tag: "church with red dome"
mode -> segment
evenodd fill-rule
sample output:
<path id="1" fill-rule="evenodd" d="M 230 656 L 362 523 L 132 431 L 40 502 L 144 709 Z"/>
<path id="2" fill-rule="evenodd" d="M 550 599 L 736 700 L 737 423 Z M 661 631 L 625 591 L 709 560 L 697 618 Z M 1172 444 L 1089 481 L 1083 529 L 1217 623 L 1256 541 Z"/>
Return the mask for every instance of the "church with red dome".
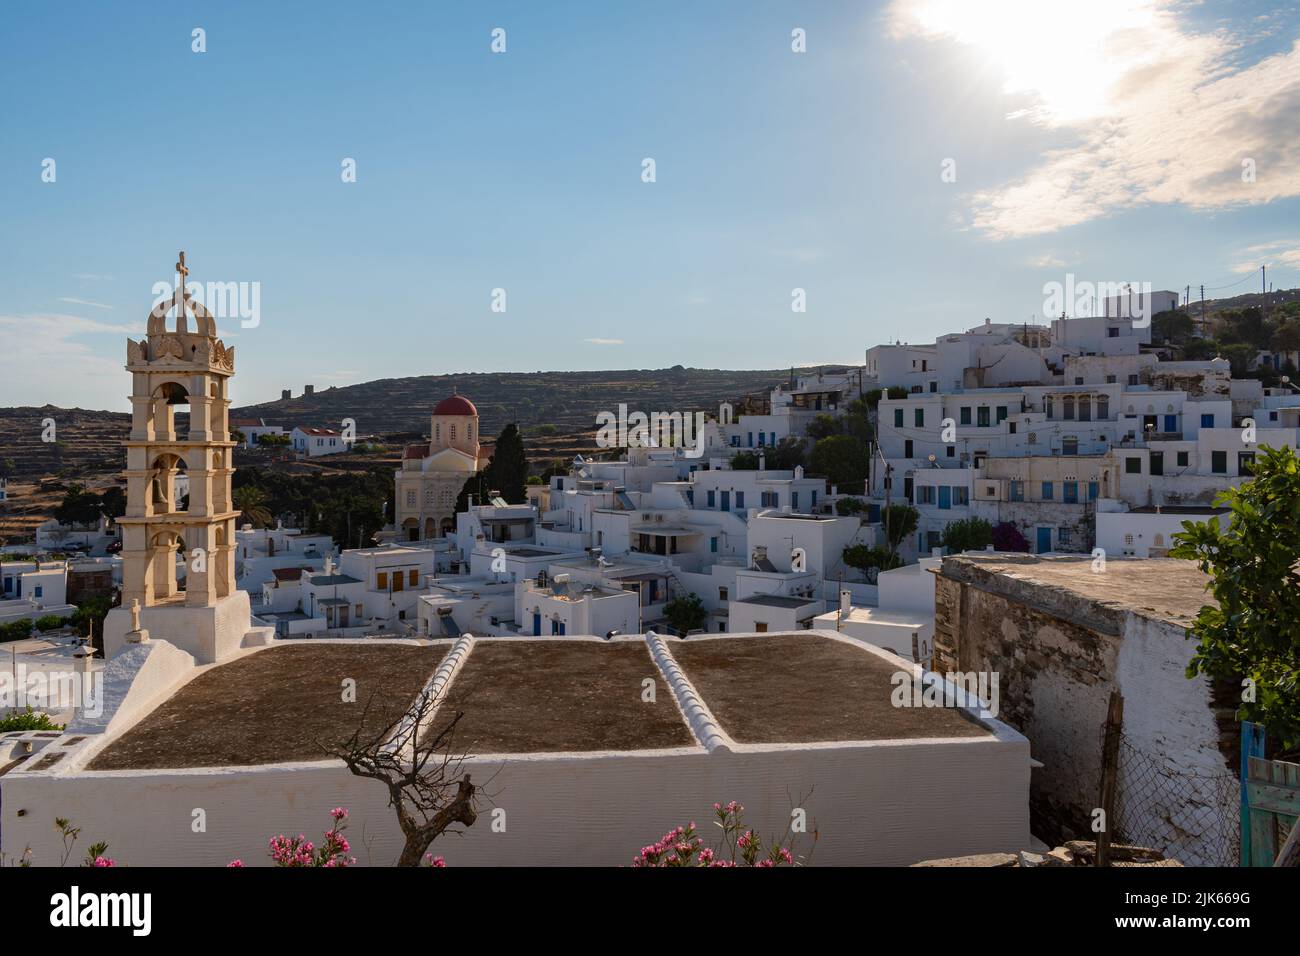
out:
<path id="1" fill-rule="evenodd" d="M 407 446 L 400 469 L 396 472 L 394 508 L 396 536 L 399 541 L 417 541 L 449 536 L 455 529 L 455 504 L 460 491 L 468 479 L 479 471 L 479 417 L 476 406 L 467 398 L 454 392 L 434 406 L 430 420 L 429 442 Z"/>

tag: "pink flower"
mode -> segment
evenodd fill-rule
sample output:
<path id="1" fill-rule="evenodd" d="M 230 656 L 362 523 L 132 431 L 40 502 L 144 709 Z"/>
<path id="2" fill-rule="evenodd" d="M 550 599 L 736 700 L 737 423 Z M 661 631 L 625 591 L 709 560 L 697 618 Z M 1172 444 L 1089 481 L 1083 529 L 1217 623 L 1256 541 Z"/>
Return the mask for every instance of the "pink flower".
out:
<path id="1" fill-rule="evenodd" d="M 241 859 L 235 859 L 228 864 L 226 868 L 243 868 L 244 866 Z"/>
<path id="2" fill-rule="evenodd" d="M 113 867 L 116 865 L 114 860 L 101 856 L 97 856 L 92 863 L 94 867 Z"/>

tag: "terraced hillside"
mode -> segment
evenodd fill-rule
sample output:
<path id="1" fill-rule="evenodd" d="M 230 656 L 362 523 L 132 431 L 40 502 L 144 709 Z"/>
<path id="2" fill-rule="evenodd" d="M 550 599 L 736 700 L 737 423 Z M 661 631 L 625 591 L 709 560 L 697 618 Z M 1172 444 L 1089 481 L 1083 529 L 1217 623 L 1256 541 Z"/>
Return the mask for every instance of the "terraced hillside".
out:
<path id="1" fill-rule="evenodd" d="M 119 470 L 125 466 L 125 453 L 120 443 L 127 437 L 130 425 L 130 414 L 76 408 L 67 409 L 46 405 L 41 407 L 0 408 L 0 464 L 11 463 L 12 474 L 22 476 L 76 475 L 86 472 L 94 473 L 110 469 Z M 46 426 L 51 419 L 53 423 L 52 434 Z M 47 435 L 55 440 L 45 441 Z"/>
<path id="2" fill-rule="evenodd" d="M 386 379 L 350 386 L 334 387 L 309 395 L 233 409 L 232 418 L 264 418 L 268 423 L 285 425 L 302 424 L 337 427 L 344 418 L 354 418 L 359 434 L 427 430 L 429 414 L 436 403 L 456 390 L 474 402 L 480 414 L 482 434 L 493 437 L 507 422 L 515 421 L 525 430 L 551 424 L 560 433 L 595 430 L 595 415 L 602 410 L 616 411 L 620 402 L 642 412 L 715 410 L 722 400 L 737 404 L 745 395 L 764 396 L 776 384 L 788 379 L 789 371 L 740 371 L 675 368 L 670 369 L 584 372 L 478 373 Z"/>

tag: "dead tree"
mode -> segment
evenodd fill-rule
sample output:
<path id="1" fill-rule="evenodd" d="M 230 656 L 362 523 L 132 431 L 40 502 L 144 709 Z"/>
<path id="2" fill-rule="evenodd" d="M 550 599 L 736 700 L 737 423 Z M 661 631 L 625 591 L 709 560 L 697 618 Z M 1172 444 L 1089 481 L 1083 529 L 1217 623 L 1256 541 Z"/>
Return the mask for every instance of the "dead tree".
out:
<path id="1" fill-rule="evenodd" d="M 385 785 L 405 841 L 397 866 L 418 867 L 432 842 L 445 832 L 457 833 L 454 825 L 472 826 L 477 816 L 475 805 L 479 790 L 463 770 L 464 755 L 455 755 L 453 749 L 455 730 L 464 713 L 459 711 L 437 731 L 424 727 L 435 715 L 437 703 L 425 692 L 404 712 L 377 733 L 365 731 L 370 702 L 355 733 L 344 743 L 322 747 L 328 754 L 342 760 L 353 775 L 378 780 Z"/>

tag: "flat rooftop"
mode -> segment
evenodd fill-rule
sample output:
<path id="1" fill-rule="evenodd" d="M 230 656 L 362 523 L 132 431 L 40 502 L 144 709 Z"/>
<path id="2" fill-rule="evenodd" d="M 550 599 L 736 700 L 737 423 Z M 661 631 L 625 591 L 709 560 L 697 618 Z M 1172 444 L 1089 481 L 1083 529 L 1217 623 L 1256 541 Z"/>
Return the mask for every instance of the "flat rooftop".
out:
<path id="1" fill-rule="evenodd" d="M 203 671 L 91 759 L 88 771 L 164 771 L 191 768 L 237 767 L 328 759 L 322 746 L 348 739 L 371 701 L 363 730 L 376 734 L 409 708 L 450 648 L 450 640 L 427 644 L 396 641 L 331 642 L 305 640 L 268 647 Z M 451 750 L 480 757 L 573 753 L 627 753 L 671 749 L 703 750 L 643 639 L 478 638 L 448 686 L 433 721 L 439 725 L 462 713 Z M 740 744 L 774 745 L 992 737 L 985 724 L 954 708 L 893 706 L 894 677 L 904 665 L 863 645 L 814 630 L 784 633 L 667 639 L 666 645 L 725 732 Z M 341 688 L 345 677 L 357 680 L 356 703 L 343 703 Z M 653 700 L 647 700 L 647 680 L 654 686 Z"/>
<path id="2" fill-rule="evenodd" d="M 362 712 L 370 705 L 363 727 L 375 734 L 411 705 L 448 650 L 449 641 L 429 646 L 386 643 L 353 644 L 306 642 L 270 647 L 204 671 L 91 760 L 89 770 L 168 769 L 246 765 L 327 759 L 320 745 L 345 740 L 362 724 Z M 356 680 L 356 703 L 344 702 L 342 688 L 345 678 Z"/>
<path id="3" fill-rule="evenodd" d="M 894 707 L 892 677 L 901 667 L 857 645 L 808 632 L 802 633 L 675 640 L 668 647 L 726 732 L 737 742 L 747 744 L 887 740 L 992 736 L 991 732 L 960 710 L 940 707 Z"/>
<path id="4" fill-rule="evenodd" d="M 841 618 L 847 623 L 865 623 L 917 629 L 933 623 L 933 618 L 917 611 L 907 610 L 883 610 L 873 607 L 851 607 L 848 613 Z M 841 616 L 836 609 L 817 616 L 815 620 L 828 622 L 832 629 L 835 621 Z"/>
<path id="5" fill-rule="evenodd" d="M 451 686 L 434 721 L 445 720 L 459 710 L 465 715 L 457 729 L 455 749 L 477 754 L 630 750 L 697 746 L 644 641 L 532 640 L 510 638 L 478 641 Z M 643 702 L 643 680 L 655 681 L 654 703 Z"/>
<path id="6" fill-rule="evenodd" d="M 1156 514 L 1207 515 L 1219 515 L 1229 513 L 1230 509 L 1222 507 L 1201 506 L 1165 505 L 1159 506 L 1148 505 L 1133 508 L 1127 513 L 1146 514 Z"/>
<path id="7" fill-rule="evenodd" d="M 765 595 L 756 595 L 736 600 L 740 603 L 790 609 L 796 609 L 814 603 L 819 603 L 817 599 L 810 597 L 805 598 L 780 595 Z"/>
<path id="8" fill-rule="evenodd" d="M 1169 558 L 1107 558 L 1104 571 L 1094 571 L 1091 556 L 1038 556 L 1003 553 L 968 553 L 944 558 L 940 571 L 943 577 L 961 581 L 1074 618 L 1085 617 L 1094 625 L 1118 634 L 1118 625 L 1106 619 L 1128 613 L 1188 628 L 1201 607 L 1216 603 L 1205 587 L 1211 580 L 1193 561 Z"/>

